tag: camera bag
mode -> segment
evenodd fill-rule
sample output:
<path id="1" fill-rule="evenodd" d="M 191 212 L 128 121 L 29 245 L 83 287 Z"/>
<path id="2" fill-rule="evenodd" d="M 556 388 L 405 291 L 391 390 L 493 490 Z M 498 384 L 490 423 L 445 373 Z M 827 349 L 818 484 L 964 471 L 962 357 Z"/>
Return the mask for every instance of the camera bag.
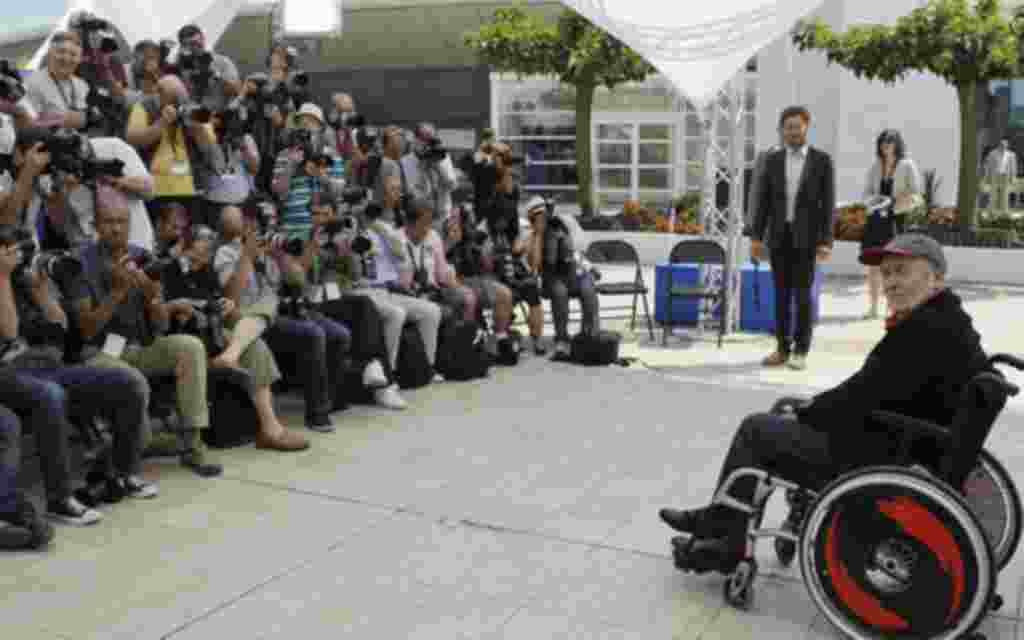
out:
<path id="1" fill-rule="evenodd" d="M 607 331 L 599 331 L 595 334 L 578 334 L 572 338 L 570 348 L 570 361 L 587 366 L 604 366 L 619 363 L 619 348 L 621 340 L 621 333 Z"/>
<path id="2" fill-rule="evenodd" d="M 210 368 L 208 372 L 208 394 L 210 409 L 210 427 L 202 431 L 203 440 L 209 446 L 215 448 L 229 448 L 247 445 L 255 441 L 259 423 L 259 417 L 253 402 L 250 390 L 252 383 L 250 374 L 245 371 L 228 368 Z"/>
<path id="3" fill-rule="evenodd" d="M 434 372 L 429 362 L 424 344 L 418 328 L 415 324 L 407 323 L 402 330 L 395 374 L 395 378 L 401 389 L 414 389 L 426 386 L 432 381 Z"/>
<path id="4" fill-rule="evenodd" d="M 486 377 L 492 363 L 492 359 L 486 348 L 485 340 L 479 330 L 479 325 L 475 322 L 458 317 L 446 309 L 440 326 L 436 364 L 436 369 L 446 380 L 463 381 Z"/>

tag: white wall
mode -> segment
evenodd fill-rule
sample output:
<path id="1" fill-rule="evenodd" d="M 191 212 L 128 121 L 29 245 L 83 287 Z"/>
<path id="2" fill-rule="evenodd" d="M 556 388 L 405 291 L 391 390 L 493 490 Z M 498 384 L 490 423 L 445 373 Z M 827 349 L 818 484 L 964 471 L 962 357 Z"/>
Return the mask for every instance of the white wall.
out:
<path id="1" fill-rule="evenodd" d="M 778 115 L 788 104 L 804 104 L 813 114 L 809 142 L 833 155 L 837 174 L 837 198 L 841 201 L 860 198 L 866 172 L 874 158 L 874 142 L 881 129 L 893 128 L 901 130 L 909 151 L 921 170 L 935 168 L 942 182 L 937 202 L 949 206 L 955 200 L 959 154 L 959 111 L 954 90 L 936 77 L 924 74 L 909 74 L 907 79 L 892 86 L 857 79 L 853 74 L 835 65 L 827 66 L 824 54 L 795 52 L 786 36 L 773 43 L 759 54 L 758 148 L 764 148 L 775 142 Z M 858 23 L 891 23 L 920 4 L 914 0 L 827 0 L 817 14 L 840 32 Z M 791 52 L 792 62 L 787 61 L 787 49 Z"/>

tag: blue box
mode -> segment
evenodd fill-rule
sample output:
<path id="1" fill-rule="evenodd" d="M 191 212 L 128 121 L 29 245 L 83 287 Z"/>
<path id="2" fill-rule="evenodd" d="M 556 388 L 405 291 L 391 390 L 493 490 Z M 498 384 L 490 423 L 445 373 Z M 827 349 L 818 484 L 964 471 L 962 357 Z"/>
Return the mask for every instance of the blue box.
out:
<path id="1" fill-rule="evenodd" d="M 674 286 L 697 287 L 699 276 L 699 265 L 691 263 L 680 263 L 672 264 L 664 263 L 655 265 L 655 320 L 663 325 L 668 317 L 674 326 L 696 325 L 700 300 L 696 298 L 675 297 L 670 311 L 667 302 L 669 283 Z M 720 317 L 720 312 L 716 309 L 712 315 L 716 318 Z M 708 268 L 721 270 L 721 267 L 712 266 Z"/>
<path id="2" fill-rule="evenodd" d="M 741 289 L 740 330 L 746 332 L 760 332 L 773 333 L 775 329 L 775 293 L 771 267 L 767 261 L 762 261 L 756 271 L 753 263 L 746 263 L 741 268 Z M 820 295 L 823 278 L 820 267 L 816 266 L 814 280 L 811 293 L 811 313 L 813 326 L 819 322 L 820 312 Z M 791 308 L 790 330 L 792 331 L 796 323 L 796 308 L 795 301 Z M 760 306 L 755 304 L 754 291 L 755 273 L 757 278 Z"/>

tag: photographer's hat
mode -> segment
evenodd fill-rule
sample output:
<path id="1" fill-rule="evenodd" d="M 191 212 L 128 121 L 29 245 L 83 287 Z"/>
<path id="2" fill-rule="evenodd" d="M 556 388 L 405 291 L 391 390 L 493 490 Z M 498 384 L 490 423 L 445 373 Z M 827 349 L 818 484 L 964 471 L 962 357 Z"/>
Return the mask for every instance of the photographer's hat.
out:
<path id="1" fill-rule="evenodd" d="M 547 211 L 547 201 L 540 196 L 535 196 L 528 201 L 525 209 L 528 216 L 529 217 L 531 213 L 537 209 Z"/>
<path id="2" fill-rule="evenodd" d="M 883 247 L 864 250 L 861 255 L 860 260 L 864 265 L 875 266 L 880 264 L 885 256 L 890 255 L 921 258 L 926 259 L 938 276 L 945 276 L 948 266 L 942 246 L 937 241 L 930 237 L 919 233 L 908 233 L 899 235 Z"/>
<path id="3" fill-rule="evenodd" d="M 323 112 L 320 107 L 312 103 L 304 103 L 297 113 L 298 118 L 304 115 L 309 115 L 315 117 L 322 126 L 325 122 Z"/>
<path id="4" fill-rule="evenodd" d="M 203 35 L 201 30 L 196 24 L 190 24 L 182 27 L 177 34 L 179 43 L 187 41 L 198 35 Z"/>

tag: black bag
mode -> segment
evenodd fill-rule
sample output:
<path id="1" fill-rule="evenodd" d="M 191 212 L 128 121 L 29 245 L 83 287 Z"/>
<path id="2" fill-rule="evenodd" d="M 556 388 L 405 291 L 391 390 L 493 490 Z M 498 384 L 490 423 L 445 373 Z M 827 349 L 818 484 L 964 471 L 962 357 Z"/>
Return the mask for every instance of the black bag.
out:
<path id="1" fill-rule="evenodd" d="M 214 448 L 227 448 L 243 446 L 251 443 L 255 440 L 259 426 L 259 417 L 250 394 L 251 378 L 247 372 L 228 368 L 210 368 L 208 372 L 208 399 L 210 407 L 210 428 L 202 430 L 202 438 L 207 445 Z"/>
<path id="2" fill-rule="evenodd" d="M 570 361 L 587 366 L 604 366 L 620 362 L 619 353 L 619 346 L 622 337 L 618 332 L 600 331 L 594 335 L 584 334 L 578 334 L 572 338 L 570 348 Z"/>
<path id="3" fill-rule="evenodd" d="M 400 341 L 395 377 L 401 389 L 414 389 L 426 386 L 432 381 L 434 372 L 429 363 L 423 341 L 418 328 L 414 324 L 408 323 L 403 328 Z"/>
<path id="4" fill-rule="evenodd" d="M 486 348 L 485 338 L 480 334 L 478 324 L 450 314 L 443 319 L 439 332 L 438 350 L 436 361 L 436 369 L 446 380 L 463 381 L 486 377 L 492 363 L 492 359 Z"/>
<path id="5" fill-rule="evenodd" d="M 514 366 L 518 365 L 522 348 L 522 336 L 518 331 L 511 329 L 508 333 L 508 338 L 498 341 L 497 348 L 498 352 L 496 361 L 498 365 L 507 366 Z"/>

